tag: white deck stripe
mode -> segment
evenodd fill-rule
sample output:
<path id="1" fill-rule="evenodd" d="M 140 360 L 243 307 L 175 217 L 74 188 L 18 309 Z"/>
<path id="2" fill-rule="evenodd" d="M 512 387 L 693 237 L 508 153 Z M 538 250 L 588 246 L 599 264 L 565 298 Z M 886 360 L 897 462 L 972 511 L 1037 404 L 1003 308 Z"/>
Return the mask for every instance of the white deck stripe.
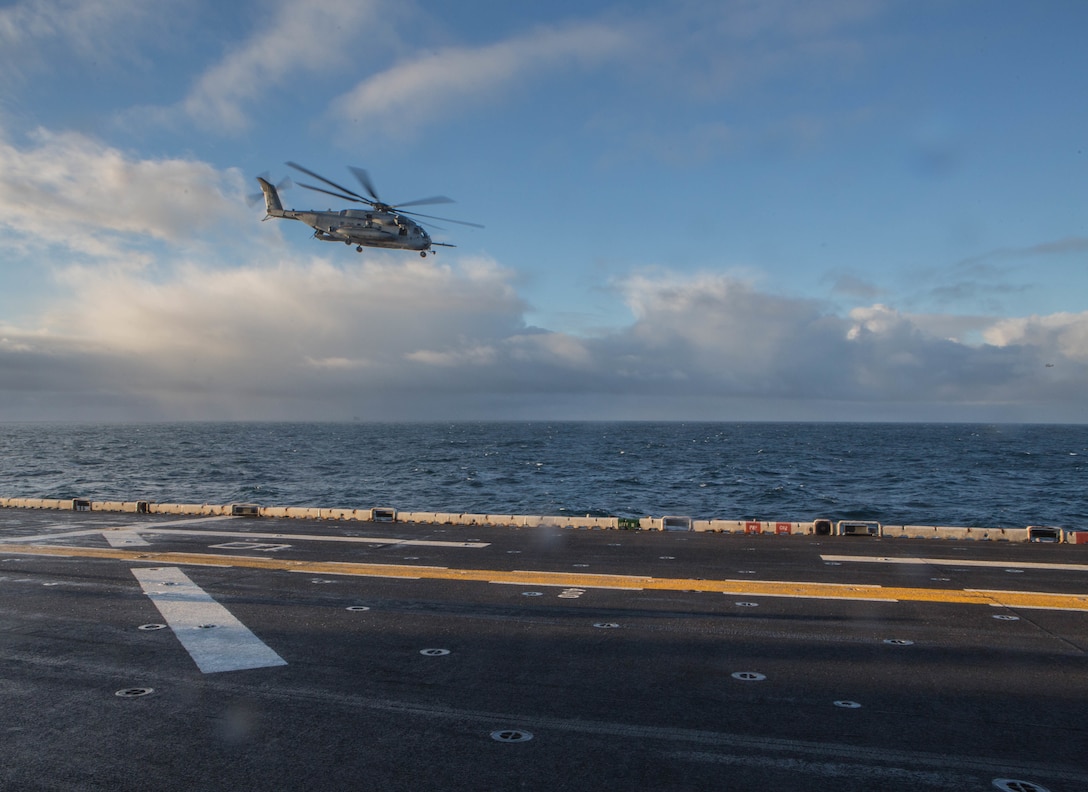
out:
<path id="1" fill-rule="evenodd" d="M 243 539 L 270 539 L 300 541 L 315 541 L 408 546 L 456 547 L 477 549 L 489 547 L 489 542 L 463 542 L 436 540 L 419 540 L 379 537 L 368 537 L 271 533 L 188 530 L 180 529 L 161 529 L 151 525 L 139 525 L 132 529 L 141 533 L 178 535 L 202 537 L 225 537 Z"/>
<path id="2" fill-rule="evenodd" d="M 820 555 L 823 561 L 873 563 L 929 565 L 951 567 L 976 567 L 1060 570 L 1071 571 L 1088 571 L 1088 565 L 1059 563 L 1038 562 L 975 560 L 955 558 L 884 557 L 868 556 L 837 555 Z"/>
<path id="3" fill-rule="evenodd" d="M 103 535 L 110 546 L 115 547 L 138 546 L 146 546 L 150 544 L 140 536 L 139 532 L 131 530 L 112 529 L 103 531 Z"/>
<path id="4" fill-rule="evenodd" d="M 283 659 L 259 639 L 232 614 L 195 584 L 177 567 L 158 568 L 133 568 L 132 572 L 189 654 L 203 673 L 211 673 L 286 665 Z"/>
<path id="5" fill-rule="evenodd" d="M 28 536 L 0 537 L 0 543 L 23 543 L 32 542 L 49 541 L 60 538 L 68 538 L 92 535 L 102 533 L 104 529 L 100 527 L 96 528 L 56 533 L 50 533 Z"/>

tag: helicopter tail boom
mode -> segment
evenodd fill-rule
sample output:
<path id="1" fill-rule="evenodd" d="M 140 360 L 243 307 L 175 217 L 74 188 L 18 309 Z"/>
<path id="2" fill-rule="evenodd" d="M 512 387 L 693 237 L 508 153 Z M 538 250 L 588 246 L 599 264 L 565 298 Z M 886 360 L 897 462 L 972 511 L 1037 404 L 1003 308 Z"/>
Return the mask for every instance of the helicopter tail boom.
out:
<path id="1" fill-rule="evenodd" d="M 284 213 L 283 207 L 279 197 L 277 189 L 269 182 L 261 177 L 257 177 L 265 199 L 267 215 L 274 217 L 278 216 L 282 217 Z"/>

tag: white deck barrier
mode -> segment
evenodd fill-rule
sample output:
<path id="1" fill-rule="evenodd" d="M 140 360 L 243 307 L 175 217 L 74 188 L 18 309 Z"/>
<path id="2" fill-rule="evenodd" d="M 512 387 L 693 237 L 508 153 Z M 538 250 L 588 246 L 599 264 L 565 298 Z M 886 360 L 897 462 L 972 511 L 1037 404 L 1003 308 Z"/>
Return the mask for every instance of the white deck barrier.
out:
<path id="1" fill-rule="evenodd" d="M 394 508 L 380 507 L 356 509 L 271 506 L 243 503 L 225 504 L 163 504 L 146 501 L 93 501 L 78 498 L 58 499 L 0 497 L 0 508 L 90 511 L 193 516 L 223 516 L 427 524 L 592 530 L 641 530 L 710 532 L 776 536 L 791 535 L 885 538 L 919 538 L 1022 542 L 1049 542 L 1088 546 L 1088 531 L 1049 526 L 1038 526 L 994 528 L 916 525 L 883 525 L 875 521 L 854 520 L 834 521 L 822 518 L 806 521 L 696 519 L 686 516 L 672 516 L 632 518 L 561 515 L 507 515 L 433 512 L 401 512 Z"/>

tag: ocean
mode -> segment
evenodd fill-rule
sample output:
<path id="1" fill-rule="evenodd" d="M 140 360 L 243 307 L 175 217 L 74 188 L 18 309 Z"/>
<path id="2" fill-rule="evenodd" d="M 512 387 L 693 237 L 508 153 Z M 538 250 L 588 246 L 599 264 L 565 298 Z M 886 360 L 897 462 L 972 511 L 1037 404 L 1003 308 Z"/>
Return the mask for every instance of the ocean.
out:
<path id="1" fill-rule="evenodd" d="M 874 520 L 889 524 L 1019 527 L 1041 524 L 1088 528 L 1088 426 L 931 424 L 559 422 L 397 423 L 239 423 L 133 424 L 0 423 L 0 496 L 213 504 L 243 502 L 263 505 L 344 508 L 390 507 L 405 511 L 638 517 L 676 515 L 705 519 L 811 520 L 816 518 Z"/>

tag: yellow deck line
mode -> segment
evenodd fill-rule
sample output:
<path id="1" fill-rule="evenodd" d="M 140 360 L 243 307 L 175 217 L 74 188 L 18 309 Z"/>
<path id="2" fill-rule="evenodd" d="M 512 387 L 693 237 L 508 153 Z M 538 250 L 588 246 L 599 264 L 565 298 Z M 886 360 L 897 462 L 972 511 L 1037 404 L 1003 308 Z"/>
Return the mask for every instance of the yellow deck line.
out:
<path id="1" fill-rule="evenodd" d="M 0 548 L 0 553 L 107 559 L 168 565 L 191 565 L 281 570 L 314 574 L 331 574 L 391 578 L 455 580 L 477 582 L 633 590 L 696 591 L 739 595 L 823 599 L 895 601 L 971 604 L 1016 608 L 1088 611 L 1088 594 L 1059 594 L 1055 593 L 896 587 L 787 581 L 729 580 L 708 580 L 525 570 L 511 571 L 386 564 L 335 562 L 312 562 L 262 557 L 193 553 L 136 551 L 120 549 L 28 544 L 24 545 L 8 544 Z"/>

